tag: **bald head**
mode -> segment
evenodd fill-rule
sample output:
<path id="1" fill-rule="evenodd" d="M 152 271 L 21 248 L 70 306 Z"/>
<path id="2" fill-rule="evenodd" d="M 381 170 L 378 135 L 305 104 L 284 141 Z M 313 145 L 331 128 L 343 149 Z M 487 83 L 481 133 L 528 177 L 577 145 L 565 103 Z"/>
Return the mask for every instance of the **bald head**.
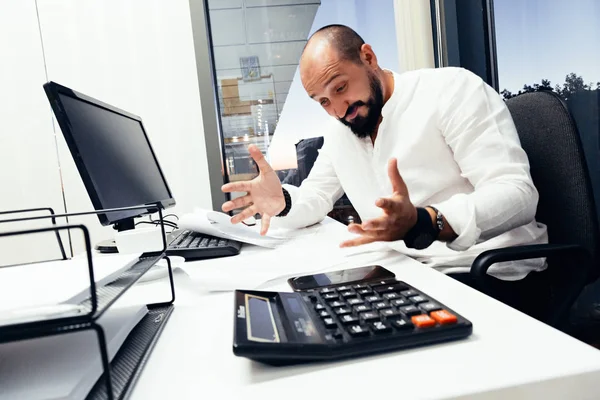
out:
<path id="1" fill-rule="evenodd" d="M 324 50 L 332 52 L 338 57 L 340 61 L 348 61 L 356 63 L 361 63 L 360 53 L 361 51 L 361 46 L 365 43 L 361 36 L 352 29 L 343 25 L 328 25 L 321 28 L 311 35 L 307 42 L 303 52 L 302 57 L 306 60 L 315 56 L 321 56 Z"/>

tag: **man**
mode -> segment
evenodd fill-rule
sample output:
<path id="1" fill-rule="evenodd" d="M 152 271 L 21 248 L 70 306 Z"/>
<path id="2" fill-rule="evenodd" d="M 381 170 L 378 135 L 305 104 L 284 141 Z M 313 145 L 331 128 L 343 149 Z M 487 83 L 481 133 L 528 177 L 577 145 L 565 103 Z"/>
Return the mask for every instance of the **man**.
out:
<path id="1" fill-rule="evenodd" d="M 331 209 L 334 202 L 345 192 L 364 222 L 347 227 L 358 236 L 341 244 L 347 247 L 381 241 L 446 273 L 467 272 L 476 255 L 489 248 L 547 242 L 546 226 L 534 222 L 538 195 L 530 177 L 528 159 L 521 146 L 509 112 L 500 96 L 476 75 L 459 68 L 426 69 L 398 74 L 380 67 L 373 49 L 352 29 L 338 25 L 330 25 L 319 30 L 308 40 L 300 61 L 300 75 L 305 91 L 332 117 L 330 126 L 324 127 L 324 145 L 310 174 L 299 188 L 286 185 L 282 188 L 279 179 L 257 148 L 251 145 L 248 150 L 260 169 L 260 175 L 251 181 L 225 184 L 222 191 L 248 192 L 244 196 L 222 204 L 224 211 L 247 207 L 231 220 L 237 223 L 256 213 L 262 214 L 262 234 L 266 233 L 273 217 L 281 226 L 302 227 L 321 221 Z M 489 273 L 502 280 L 522 279 L 531 271 L 546 268 L 543 259 L 493 265 Z"/>

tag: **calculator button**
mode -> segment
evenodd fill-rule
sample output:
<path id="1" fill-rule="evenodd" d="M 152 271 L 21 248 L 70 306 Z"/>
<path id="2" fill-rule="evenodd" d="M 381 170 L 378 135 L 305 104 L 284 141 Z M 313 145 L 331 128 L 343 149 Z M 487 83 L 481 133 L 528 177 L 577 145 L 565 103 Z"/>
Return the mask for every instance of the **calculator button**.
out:
<path id="1" fill-rule="evenodd" d="M 353 285 L 352 288 L 356 290 L 367 288 L 368 288 L 368 286 L 364 284 L 355 284 L 357 285 Z"/>
<path id="2" fill-rule="evenodd" d="M 390 308 L 390 307 L 386 302 L 380 301 L 382 302 L 372 303 L 373 308 L 377 310 L 383 309 L 386 308 Z"/>
<path id="3" fill-rule="evenodd" d="M 385 299 L 389 300 L 398 299 L 402 297 L 397 293 L 393 292 L 389 293 L 385 293 L 383 296 L 384 300 Z"/>
<path id="4" fill-rule="evenodd" d="M 326 318 L 330 317 L 330 314 L 326 311 L 324 310 L 319 312 L 319 316 L 322 318 Z"/>
<path id="5" fill-rule="evenodd" d="M 420 310 L 416 307 L 414 305 L 410 305 L 408 306 L 404 306 L 399 308 L 400 311 L 407 316 L 410 317 L 414 315 L 422 314 L 421 310 Z"/>
<path id="6" fill-rule="evenodd" d="M 322 304 L 317 304 L 316 303 L 315 308 L 317 311 L 321 311 L 325 309 L 325 306 Z"/>
<path id="7" fill-rule="evenodd" d="M 334 332 L 333 331 L 332 335 L 334 339 L 338 340 L 343 338 L 343 335 L 341 331 L 338 330 Z"/>
<path id="8" fill-rule="evenodd" d="M 411 297 L 410 296 L 410 300 L 413 304 L 417 304 L 422 303 L 428 301 L 423 296 L 419 295 Z"/>
<path id="9" fill-rule="evenodd" d="M 421 328 L 425 328 L 435 326 L 436 322 L 433 318 L 426 314 L 421 314 L 423 315 L 416 315 L 411 318 L 411 320 L 416 327 Z"/>
<path id="10" fill-rule="evenodd" d="M 441 309 L 440 305 L 437 304 L 432 302 L 427 302 L 419 305 L 420 308 L 426 312 L 430 312 L 439 310 Z"/>
<path id="11" fill-rule="evenodd" d="M 431 317 L 436 321 L 441 324 L 452 324 L 457 322 L 457 317 L 446 310 L 438 310 L 440 311 L 435 311 L 430 314 Z"/>
<path id="12" fill-rule="evenodd" d="M 351 336 L 366 336 L 370 335 L 368 329 L 359 325 L 353 325 L 347 328 L 347 329 Z"/>
<path id="13" fill-rule="evenodd" d="M 347 300 L 347 303 L 352 306 L 363 304 L 364 304 L 364 301 L 361 299 L 356 298 L 352 298 Z"/>
<path id="14" fill-rule="evenodd" d="M 359 315 L 362 320 L 366 322 L 375 320 L 379 320 L 380 318 L 378 313 L 371 311 L 367 311 L 369 312 L 364 312 L 360 314 Z"/>
<path id="15" fill-rule="evenodd" d="M 355 292 L 351 290 L 349 290 L 340 293 L 341 296 L 346 299 L 347 298 L 355 297 L 357 296 Z"/>
<path id="16" fill-rule="evenodd" d="M 371 303 L 376 302 L 378 302 L 382 300 L 381 297 L 380 297 L 376 295 L 371 295 L 373 296 L 369 296 L 365 297 L 365 300 Z"/>
<path id="17" fill-rule="evenodd" d="M 334 310 L 334 312 L 338 315 L 342 315 L 349 314 L 353 311 L 350 308 L 346 307 L 341 307 Z"/>
<path id="18" fill-rule="evenodd" d="M 341 292 L 346 291 L 351 289 L 351 287 L 347 286 L 340 286 L 336 288 L 339 292 Z"/>
<path id="19" fill-rule="evenodd" d="M 358 313 L 366 311 L 370 311 L 371 309 L 371 307 L 367 305 L 363 304 L 355 306 L 354 307 L 354 311 L 358 312 Z"/>
<path id="20" fill-rule="evenodd" d="M 409 305 L 411 305 L 411 303 L 407 300 L 403 298 L 399 298 L 401 299 L 396 299 L 391 301 L 390 303 L 394 306 L 399 307 Z"/>
<path id="21" fill-rule="evenodd" d="M 373 289 L 374 291 L 380 294 L 399 291 L 407 290 L 408 288 L 409 287 L 403 284 L 388 284 L 390 285 L 374 286 Z"/>
<path id="22" fill-rule="evenodd" d="M 331 288 L 323 288 L 325 289 L 321 289 L 319 293 L 322 295 L 333 293 L 335 293 L 335 289 Z"/>
<path id="23" fill-rule="evenodd" d="M 331 293 L 323 295 L 323 299 L 325 299 L 327 301 L 335 299 L 335 300 L 339 299 L 339 296 L 337 294 L 333 293 Z"/>
<path id="24" fill-rule="evenodd" d="M 401 292 L 401 294 L 405 297 L 407 297 L 416 296 L 420 294 L 416 291 L 411 289 L 412 290 L 406 290 Z"/>
<path id="25" fill-rule="evenodd" d="M 414 325 L 410 322 L 404 319 L 398 319 L 391 322 L 392 326 L 393 326 L 397 329 L 402 330 L 411 329 L 413 326 Z"/>
<path id="26" fill-rule="evenodd" d="M 349 324 L 354 323 L 358 323 L 358 318 L 349 314 L 348 314 L 340 317 L 341 322 L 346 325 Z"/>
<path id="27" fill-rule="evenodd" d="M 333 328 L 337 327 L 337 325 L 332 318 L 325 318 L 323 321 L 326 328 Z"/>
<path id="28" fill-rule="evenodd" d="M 377 321 L 369 325 L 375 334 L 392 332 L 390 331 L 392 330 L 390 326 L 380 321 Z"/>
<path id="29" fill-rule="evenodd" d="M 342 302 L 335 300 L 337 301 L 334 301 L 328 304 L 332 307 L 341 307 L 347 305 L 343 302 Z"/>
<path id="30" fill-rule="evenodd" d="M 372 290 L 369 288 L 365 288 L 363 289 L 358 289 L 357 292 L 358 294 L 363 295 L 368 295 L 372 293 Z"/>
<path id="31" fill-rule="evenodd" d="M 401 316 L 401 313 L 398 311 L 394 310 L 390 308 L 388 308 L 379 311 L 380 315 L 387 318 L 388 319 Z"/>

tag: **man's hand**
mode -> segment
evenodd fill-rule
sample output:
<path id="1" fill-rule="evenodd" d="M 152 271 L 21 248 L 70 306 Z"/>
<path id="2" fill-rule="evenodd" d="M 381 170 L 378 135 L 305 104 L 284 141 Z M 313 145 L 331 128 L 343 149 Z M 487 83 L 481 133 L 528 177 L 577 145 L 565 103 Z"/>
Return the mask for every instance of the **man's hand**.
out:
<path id="1" fill-rule="evenodd" d="M 361 235 L 360 237 L 341 243 L 340 247 L 349 247 L 361 245 L 377 241 L 394 241 L 403 239 L 405 235 L 417 222 L 417 208 L 411 203 L 407 187 L 399 173 L 396 159 L 391 159 L 388 164 L 388 174 L 392 184 L 393 193 L 390 197 L 378 199 L 375 204 L 383 210 L 383 216 L 358 224 L 350 224 L 348 230 L 353 233 Z"/>
<path id="2" fill-rule="evenodd" d="M 282 188 L 279 178 L 272 168 L 268 163 L 259 149 L 254 144 L 248 147 L 251 156 L 257 164 L 259 171 L 259 175 L 251 181 L 246 181 L 229 183 L 222 186 L 222 192 L 248 192 L 245 196 L 239 197 L 231 201 L 225 202 L 222 206 L 222 211 L 227 212 L 239 208 L 246 207 L 243 211 L 231 218 L 231 223 L 238 223 L 258 213 L 262 216 L 261 221 L 261 235 L 265 235 L 269 227 L 271 217 L 280 213 L 285 207 L 285 199 L 283 195 Z"/>

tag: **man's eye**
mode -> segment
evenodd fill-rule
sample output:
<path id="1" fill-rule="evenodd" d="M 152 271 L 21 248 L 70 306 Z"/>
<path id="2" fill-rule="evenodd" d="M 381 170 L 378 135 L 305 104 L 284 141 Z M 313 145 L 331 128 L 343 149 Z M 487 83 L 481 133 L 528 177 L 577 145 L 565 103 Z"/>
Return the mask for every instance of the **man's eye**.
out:
<path id="1" fill-rule="evenodd" d="M 323 106 L 326 106 L 328 104 L 328 100 L 323 100 L 320 102 L 321 106 L 325 107 Z"/>
<path id="2" fill-rule="evenodd" d="M 344 86 L 341 86 L 336 90 L 338 93 L 344 90 L 346 86 L 347 85 L 342 85 Z"/>

